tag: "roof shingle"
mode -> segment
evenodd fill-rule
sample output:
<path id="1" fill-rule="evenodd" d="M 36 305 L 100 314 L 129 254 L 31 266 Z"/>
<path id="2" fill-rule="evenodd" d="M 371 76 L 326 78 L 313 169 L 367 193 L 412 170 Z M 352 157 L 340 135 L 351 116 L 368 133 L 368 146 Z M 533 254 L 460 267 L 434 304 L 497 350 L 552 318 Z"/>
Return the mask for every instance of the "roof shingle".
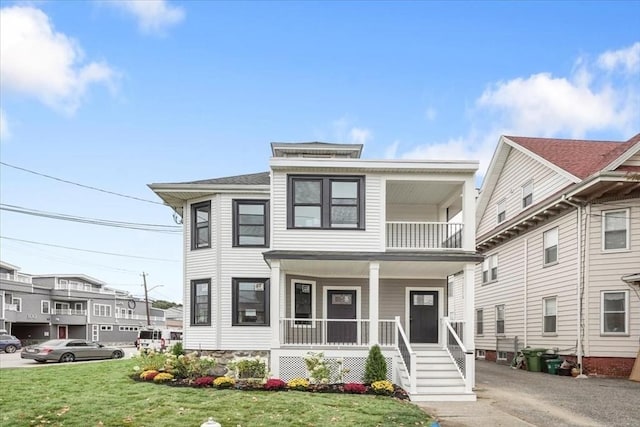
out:
<path id="1" fill-rule="evenodd" d="M 270 185 L 270 172 L 261 172 L 257 173 L 240 175 L 193 181 L 183 182 L 180 184 L 195 184 L 236 185 Z"/>

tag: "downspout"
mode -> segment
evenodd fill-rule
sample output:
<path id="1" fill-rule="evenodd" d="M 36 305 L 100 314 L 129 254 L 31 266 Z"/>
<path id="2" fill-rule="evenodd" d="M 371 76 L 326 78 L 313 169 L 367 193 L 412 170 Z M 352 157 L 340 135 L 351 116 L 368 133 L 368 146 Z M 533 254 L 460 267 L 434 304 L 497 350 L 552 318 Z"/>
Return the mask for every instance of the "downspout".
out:
<path id="1" fill-rule="evenodd" d="M 588 378 L 583 373 L 582 325 L 583 319 L 582 300 L 583 278 L 583 226 L 582 222 L 583 206 L 570 201 L 564 194 L 561 199 L 566 203 L 576 208 L 577 216 L 578 237 L 577 254 L 578 259 L 577 266 L 577 283 L 576 308 L 578 313 L 577 330 L 577 347 L 576 351 L 579 370 L 579 374 L 578 378 Z"/>
<path id="2" fill-rule="evenodd" d="M 528 343 L 527 325 L 528 317 L 528 238 L 525 238 L 524 241 L 523 251 L 524 267 L 523 281 L 524 287 L 524 320 L 524 347 L 527 347 Z"/>

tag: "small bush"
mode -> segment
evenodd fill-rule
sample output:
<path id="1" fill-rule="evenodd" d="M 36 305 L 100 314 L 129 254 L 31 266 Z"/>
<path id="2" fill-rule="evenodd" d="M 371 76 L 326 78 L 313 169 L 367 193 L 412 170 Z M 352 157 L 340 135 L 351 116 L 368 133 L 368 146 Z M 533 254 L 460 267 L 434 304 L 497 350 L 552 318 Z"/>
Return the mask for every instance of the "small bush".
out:
<path id="1" fill-rule="evenodd" d="M 177 342 L 172 346 L 170 351 L 171 353 L 172 354 L 176 356 L 184 355 L 185 353 L 184 351 L 182 342 Z"/>
<path id="2" fill-rule="evenodd" d="M 213 383 L 217 388 L 222 389 L 227 388 L 231 388 L 235 386 L 235 381 L 234 379 L 229 377 L 223 376 L 224 377 L 219 377 L 215 379 Z"/>
<path id="3" fill-rule="evenodd" d="M 368 388 L 364 385 L 360 383 L 348 383 L 344 385 L 344 392 L 348 393 L 357 394 L 362 394 L 366 393 L 367 389 Z"/>
<path id="4" fill-rule="evenodd" d="M 378 345 L 374 345 L 370 350 L 365 364 L 364 383 L 372 383 L 379 381 L 386 380 L 387 376 L 387 365 L 385 360 Z"/>
<path id="5" fill-rule="evenodd" d="M 230 368 L 237 370 L 238 376 L 240 378 L 265 378 L 266 374 L 266 363 L 262 360 L 257 358 L 255 359 L 244 359 L 234 362 L 230 364 Z"/>
<path id="6" fill-rule="evenodd" d="M 164 382 L 172 380 L 174 377 L 173 375 L 167 372 L 161 372 L 163 373 L 158 373 L 158 374 L 154 376 L 153 381 L 156 382 Z"/>
<path id="7" fill-rule="evenodd" d="M 391 395 L 394 391 L 394 387 L 392 383 L 386 380 L 382 380 L 380 381 L 376 381 L 371 384 L 371 389 L 374 393 L 382 395 Z"/>
<path id="8" fill-rule="evenodd" d="M 282 390 L 286 389 L 287 385 L 287 383 L 280 379 L 276 378 L 270 378 L 264 385 L 264 389 L 266 390 L 273 391 Z"/>
<path id="9" fill-rule="evenodd" d="M 288 388 L 294 390 L 302 391 L 306 391 L 307 390 L 309 386 L 309 382 L 307 379 L 301 378 L 295 378 L 286 383 L 288 387 Z"/>
<path id="10" fill-rule="evenodd" d="M 215 378 L 210 376 L 206 376 L 197 378 L 193 381 L 193 385 L 196 387 L 210 387 L 213 385 Z"/>

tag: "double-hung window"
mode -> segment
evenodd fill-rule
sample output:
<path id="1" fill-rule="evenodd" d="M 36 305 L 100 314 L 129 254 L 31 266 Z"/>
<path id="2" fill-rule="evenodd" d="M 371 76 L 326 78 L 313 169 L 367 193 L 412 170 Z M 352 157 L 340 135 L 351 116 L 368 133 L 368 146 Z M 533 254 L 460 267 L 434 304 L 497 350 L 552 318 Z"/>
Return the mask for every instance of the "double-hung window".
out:
<path id="1" fill-rule="evenodd" d="M 268 216 L 269 204 L 268 200 L 233 200 L 233 246 L 262 247 L 268 246 L 268 228 L 269 218 Z"/>
<path id="2" fill-rule="evenodd" d="M 555 297 L 543 298 L 543 333 L 548 334 L 556 334 L 557 325 L 557 298 Z"/>
<path id="3" fill-rule="evenodd" d="M 558 229 L 557 227 L 547 231 L 543 233 L 544 256 L 544 266 L 554 264 L 558 262 Z"/>
<path id="4" fill-rule="evenodd" d="M 498 305 L 495 307 L 496 325 L 496 335 L 504 335 L 505 331 L 505 305 Z"/>
<path id="5" fill-rule="evenodd" d="M 477 311 L 476 309 L 476 335 L 483 335 L 483 311 L 482 309 L 478 309 Z"/>
<path id="6" fill-rule="evenodd" d="M 245 279 L 237 278 L 232 279 L 232 326 L 269 326 L 269 279 L 259 279 L 249 278 Z"/>
<path id="7" fill-rule="evenodd" d="M 203 279 L 199 280 L 191 280 L 191 326 L 206 326 L 211 325 L 211 281 L 208 279 Z"/>
<path id="8" fill-rule="evenodd" d="M 358 176 L 343 176 L 339 177 L 327 176 L 304 176 L 290 175 L 288 183 L 288 228 L 348 229 L 364 229 L 364 177 Z"/>
<path id="9" fill-rule="evenodd" d="M 295 325 L 311 325 L 312 321 L 298 320 L 301 319 L 310 319 L 315 318 L 316 311 L 314 298 L 315 292 L 315 282 L 309 281 L 292 280 L 292 307 L 291 309 Z"/>
<path id="10" fill-rule="evenodd" d="M 210 201 L 194 204 L 191 207 L 191 248 L 196 249 L 207 248 L 211 247 L 211 231 L 210 229 L 211 205 Z"/>
<path id="11" fill-rule="evenodd" d="M 531 205 L 533 200 L 533 181 L 529 181 L 523 185 L 522 188 L 522 207 L 523 209 Z"/>
<path id="12" fill-rule="evenodd" d="M 498 280 L 498 254 L 493 254 L 493 255 L 486 257 L 483 263 L 482 279 L 483 283 L 486 283 Z"/>
<path id="13" fill-rule="evenodd" d="M 629 249 L 629 220 L 630 214 L 628 209 L 624 209 L 620 210 L 604 211 L 602 217 L 603 239 L 603 250 L 624 250 Z"/>
<path id="14" fill-rule="evenodd" d="M 497 223 L 499 224 L 505 221 L 506 219 L 506 199 L 502 199 L 504 200 L 499 201 L 496 206 L 497 218 Z"/>
<path id="15" fill-rule="evenodd" d="M 629 295 L 627 290 L 620 291 L 603 291 L 601 294 L 601 333 L 604 335 L 627 335 L 629 330 Z"/>

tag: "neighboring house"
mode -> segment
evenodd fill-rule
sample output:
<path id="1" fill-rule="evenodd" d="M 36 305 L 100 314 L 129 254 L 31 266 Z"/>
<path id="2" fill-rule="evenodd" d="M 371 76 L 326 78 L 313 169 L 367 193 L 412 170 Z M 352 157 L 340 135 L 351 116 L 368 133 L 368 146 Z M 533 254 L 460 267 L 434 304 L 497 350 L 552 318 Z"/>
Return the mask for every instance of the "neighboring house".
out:
<path id="1" fill-rule="evenodd" d="M 588 375 L 629 376 L 639 348 L 640 326 L 640 134 L 625 142 L 586 141 L 502 136 L 484 180 L 477 207 L 477 248 L 486 258 L 477 270 L 475 296 L 476 348 L 479 356 L 494 360 L 511 358 L 513 350 L 512 340 L 516 337 L 520 346 L 552 349 L 578 362 Z"/>
<path id="2" fill-rule="evenodd" d="M 6 329 L 26 344 L 58 338 L 81 338 L 108 343 L 133 344 L 137 337 L 138 329 L 147 325 L 144 299 L 136 298 L 126 292 L 110 288 L 103 282 L 82 274 L 64 275 L 28 275 L 20 273 L 18 267 L 4 262 L 0 262 L 0 328 Z M 152 325 L 165 326 L 164 310 L 151 309 L 150 321 Z"/>
<path id="3" fill-rule="evenodd" d="M 474 269 L 483 259 L 475 253 L 475 176 L 477 161 L 361 160 L 362 145 L 315 143 L 273 143 L 269 172 L 181 183 L 150 184 L 150 188 L 183 218 L 184 232 L 185 275 L 184 279 L 185 349 L 209 350 L 221 355 L 259 354 L 269 359 L 271 375 L 287 380 L 307 374 L 303 358 L 310 352 L 323 352 L 328 359 L 340 359 L 348 370 L 344 381 L 362 381 L 363 368 L 370 346 L 379 343 L 388 362 L 388 377 L 404 386 L 414 400 L 474 400 L 473 324 L 451 325 L 447 318 L 447 277 L 459 271 L 468 299 L 463 303 L 466 319 L 473 316 Z M 461 330 L 464 342 L 459 345 L 451 332 Z"/>
<path id="4" fill-rule="evenodd" d="M 183 327 L 183 318 L 184 314 L 182 305 L 181 306 L 173 307 L 164 310 L 165 313 L 166 325 L 167 328 L 182 329 Z"/>

